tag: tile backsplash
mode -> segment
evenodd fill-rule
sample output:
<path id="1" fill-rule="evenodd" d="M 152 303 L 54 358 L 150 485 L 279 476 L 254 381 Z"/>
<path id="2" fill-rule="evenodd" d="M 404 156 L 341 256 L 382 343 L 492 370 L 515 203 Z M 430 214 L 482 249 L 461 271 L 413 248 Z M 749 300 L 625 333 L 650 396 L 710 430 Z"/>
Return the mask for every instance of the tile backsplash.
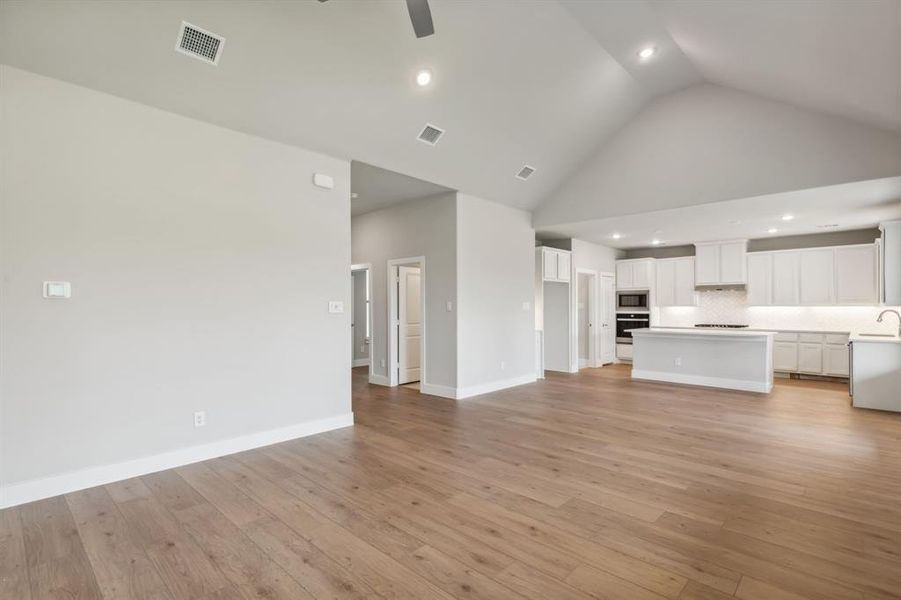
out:
<path id="1" fill-rule="evenodd" d="M 877 323 L 876 318 L 885 307 L 751 307 L 747 305 L 746 292 L 742 290 L 713 290 L 699 292 L 699 307 L 669 307 L 656 309 L 657 317 L 655 325 L 674 327 L 692 326 L 697 323 L 723 323 L 746 324 L 753 328 L 822 331 L 834 331 L 895 333 L 898 329 L 898 320 L 892 315 L 887 315 L 883 323 Z"/>

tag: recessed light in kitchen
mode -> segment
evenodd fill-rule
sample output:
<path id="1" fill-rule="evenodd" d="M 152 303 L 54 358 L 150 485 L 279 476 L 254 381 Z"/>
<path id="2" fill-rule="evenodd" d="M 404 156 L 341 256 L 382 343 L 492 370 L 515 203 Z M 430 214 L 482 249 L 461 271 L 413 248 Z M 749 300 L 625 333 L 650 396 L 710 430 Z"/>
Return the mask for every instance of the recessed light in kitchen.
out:
<path id="1" fill-rule="evenodd" d="M 622 237 L 620 233 L 613 233 L 611 237 L 616 240 L 620 239 Z"/>
<path id="2" fill-rule="evenodd" d="M 786 214 L 781 217 L 782 221 L 790 221 L 794 219 L 794 216 L 790 214 Z"/>
<path id="3" fill-rule="evenodd" d="M 657 52 L 657 48 L 653 46 L 649 46 L 639 50 L 638 55 L 641 60 L 647 60 L 654 56 Z"/>
<path id="4" fill-rule="evenodd" d="M 656 246 L 662 244 L 662 241 L 658 239 L 654 239 L 651 243 Z"/>
<path id="5" fill-rule="evenodd" d="M 421 87 L 427 86 L 431 83 L 432 77 L 432 72 L 428 69 L 422 69 L 416 73 L 416 83 Z"/>
<path id="6" fill-rule="evenodd" d="M 766 233 L 773 234 L 778 232 L 778 229 L 774 228 L 769 228 Z"/>

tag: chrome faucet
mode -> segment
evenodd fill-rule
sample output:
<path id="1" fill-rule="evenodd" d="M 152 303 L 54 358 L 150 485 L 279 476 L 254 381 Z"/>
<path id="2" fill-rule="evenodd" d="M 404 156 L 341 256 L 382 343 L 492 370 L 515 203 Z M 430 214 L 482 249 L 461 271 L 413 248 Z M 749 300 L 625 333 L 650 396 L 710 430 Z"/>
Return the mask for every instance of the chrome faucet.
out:
<path id="1" fill-rule="evenodd" d="M 899 323 L 898 336 L 901 337 L 901 314 L 897 311 L 893 309 L 885 309 L 877 318 L 877 323 L 883 323 L 883 318 L 886 313 L 892 313 L 896 315 L 899 319 Z"/>

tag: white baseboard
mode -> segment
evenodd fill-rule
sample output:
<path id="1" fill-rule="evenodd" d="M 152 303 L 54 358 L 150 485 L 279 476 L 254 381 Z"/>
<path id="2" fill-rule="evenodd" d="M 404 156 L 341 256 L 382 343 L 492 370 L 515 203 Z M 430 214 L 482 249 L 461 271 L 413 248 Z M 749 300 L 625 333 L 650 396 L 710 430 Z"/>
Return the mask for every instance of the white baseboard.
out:
<path id="1" fill-rule="evenodd" d="M 389 386 L 390 384 L 388 377 L 386 375 L 370 374 L 369 379 L 369 383 L 376 385 Z"/>
<path id="2" fill-rule="evenodd" d="M 536 377 L 534 373 L 505 380 L 499 380 L 482 384 L 460 388 L 457 389 L 457 399 L 462 399 L 497 391 L 504 389 L 536 382 Z"/>
<path id="3" fill-rule="evenodd" d="M 358 359 L 353 360 L 353 367 L 369 366 L 369 358 L 362 358 Z"/>
<path id="4" fill-rule="evenodd" d="M 14 484 L 0 488 L 0 509 L 135 477 L 260 447 L 320 433 L 353 425 L 353 412 L 342 415 L 249 434 L 113 464 L 94 467 Z"/>
<path id="5" fill-rule="evenodd" d="M 772 391 L 773 382 L 763 382 L 683 374 L 640 370 L 633 368 L 631 376 L 635 379 L 719 388 L 761 393 L 768 393 Z"/>
<path id="6" fill-rule="evenodd" d="M 424 394 L 442 397 L 444 398 L 457 399 L 458 395 L 458 390 L 454 387 L 420 382 L 420 392 Z"/>

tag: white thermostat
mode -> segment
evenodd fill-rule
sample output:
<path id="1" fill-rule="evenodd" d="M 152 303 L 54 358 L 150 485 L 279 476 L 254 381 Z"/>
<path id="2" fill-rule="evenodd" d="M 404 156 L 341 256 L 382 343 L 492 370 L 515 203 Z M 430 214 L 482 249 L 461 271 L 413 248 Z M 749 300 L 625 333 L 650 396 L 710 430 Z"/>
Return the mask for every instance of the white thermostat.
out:
<path id="1" fill-rule="evenodd" d="M 342 301 L 329 301 L 329 312 L 334 314 L 339 313 L 343 313 L 344 309 L 344 305 Z"/>
<path id="2" fill-rule="evenodd" d="M 56 281 L 45 281 L 43 284 L 43 298 L 71 298 L 71 286 L 70 282 Z"/>

